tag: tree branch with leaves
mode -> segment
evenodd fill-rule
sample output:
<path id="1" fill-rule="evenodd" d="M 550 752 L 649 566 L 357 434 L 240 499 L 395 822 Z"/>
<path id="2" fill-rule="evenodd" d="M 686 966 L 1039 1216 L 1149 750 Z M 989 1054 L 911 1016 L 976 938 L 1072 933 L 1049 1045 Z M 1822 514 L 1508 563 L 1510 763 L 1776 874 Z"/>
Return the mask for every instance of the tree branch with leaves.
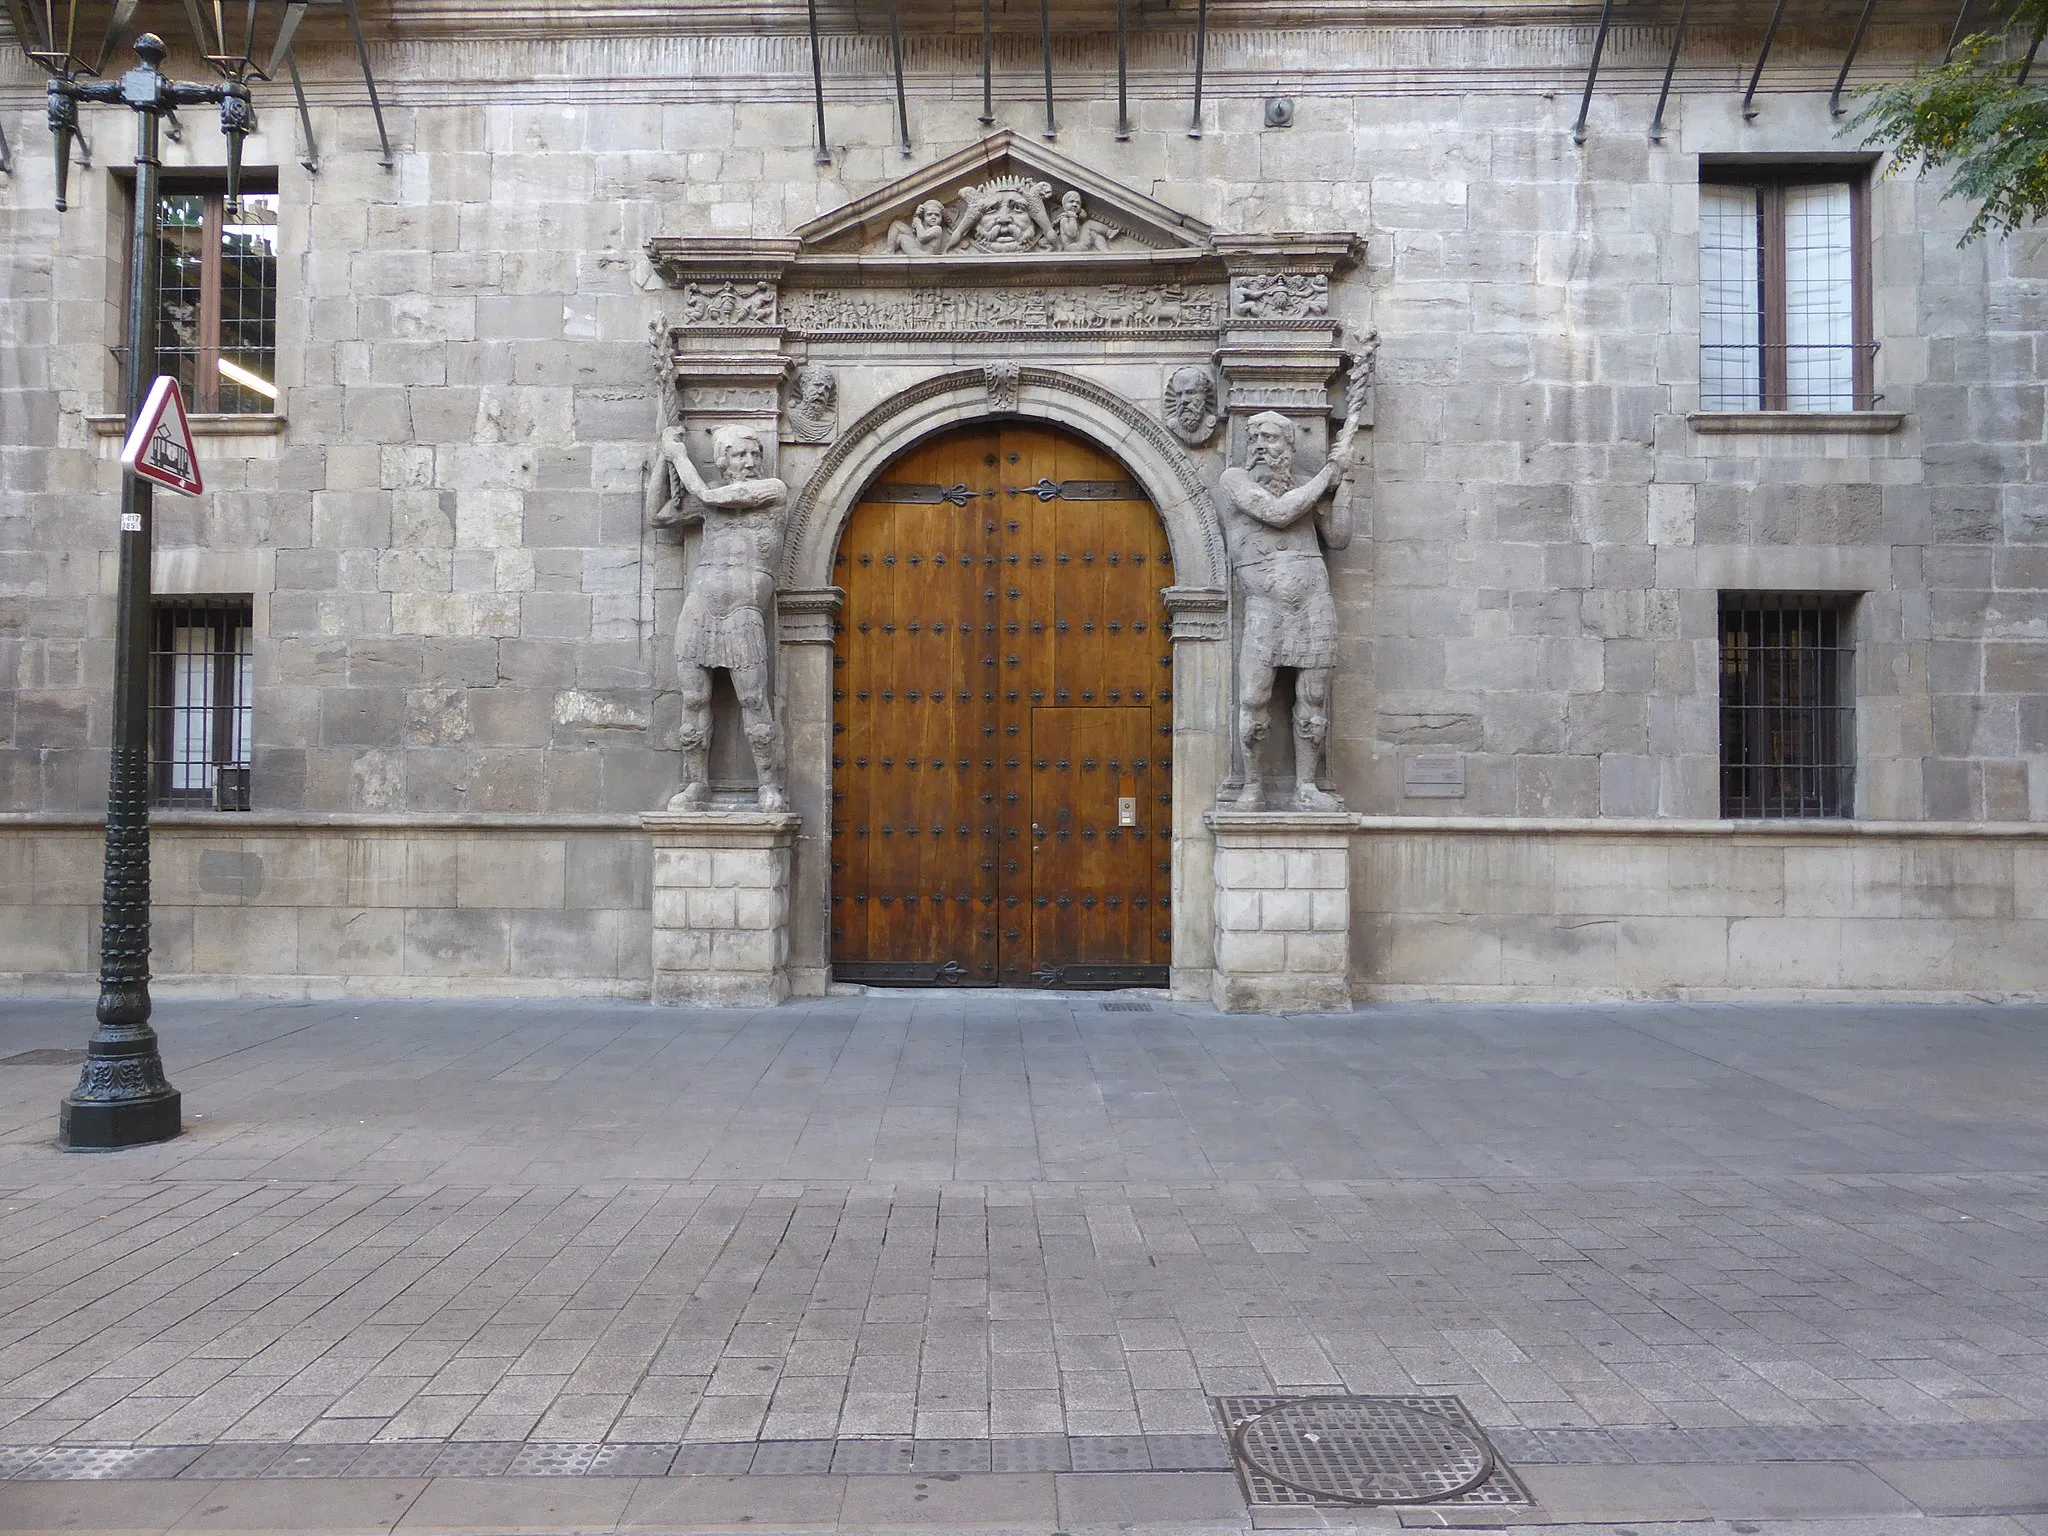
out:
<path id="1" fill-rule="evenodd" d="M 1863 131 L 1865 146 L 1890 150 L 1893 174 L 1916 168 L 1921 175 L 1947 170 L 1951 179 L 1944 195 L 1977 201 L 1978 209 L 1961 242 L 1966 245 L 1993 232 L 2010 233 L 2048 214 L 2048 90 L 2034 80 L 2034 65 L 2048 27 L 2048 0 L 2005 0 L 1994 13 L 1994 27 L 1962 39 L 1944 62 L 1903 82 L 1872 88 L 1850 128 Z"/>

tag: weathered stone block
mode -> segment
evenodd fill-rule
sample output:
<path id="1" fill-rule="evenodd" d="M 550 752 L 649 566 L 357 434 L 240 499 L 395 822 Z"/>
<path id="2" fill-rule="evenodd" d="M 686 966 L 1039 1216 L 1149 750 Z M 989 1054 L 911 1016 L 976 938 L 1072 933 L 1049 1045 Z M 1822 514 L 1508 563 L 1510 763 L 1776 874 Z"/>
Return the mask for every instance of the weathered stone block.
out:
<path id="1" fill-rule="evenodd" d="M 750 1007 L 771 1005 L 789 996 L 788 896 L 792 850 L 800 820 L 794 814 L 747 812 L 658 812 L 641 817 L 653 841 L 653 997 L 660 1003 Z"/>

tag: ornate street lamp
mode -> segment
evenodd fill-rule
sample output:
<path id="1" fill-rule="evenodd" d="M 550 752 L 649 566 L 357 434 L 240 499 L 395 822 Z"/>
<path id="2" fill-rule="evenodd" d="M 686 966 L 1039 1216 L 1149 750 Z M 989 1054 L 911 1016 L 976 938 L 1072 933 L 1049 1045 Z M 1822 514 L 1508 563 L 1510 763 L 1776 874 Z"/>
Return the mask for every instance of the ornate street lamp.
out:
<path id="1" fill-rule="evenodd" d="M 181 1130 L 181 1095 L 167 1082 L 150 1016 L 149 929 L 150 680 L 152 493 L 150 482 L 131 472 L 123 479 L 115 688 L 106 824 L 98 1023 L 78 1085 L 60 1106 L 59 1142 L 72 1149 L 109 1149 L 167 1140 Z M 39 38 L 25 27 L 21 0 L 13 0 L 16 25 L 32 56 L 49 70 L 48 117 L 56 148 L 56 208 L 65 209 L 69 160 L 81 103 L 126 106 L 136 117 L 137 137 L 124 396 L 131 427 L 156 374 L 160 265 L 158 230 L 159 143 L 164 119 L 181 106 L 217 102 L 228 149 L 228 197 L 238 197 L 243 141 L 255 124 L 248 86 L 249 59 L 211 48 L 208 59 L 225 78 L 217 84 L 172 81 L 160 70 L 167 51 L 162 38 L 146 32 L 134 40 L 138 65 L 115 79 L 103 79 L 75 53 L 76 3 L 60 21 L 54 0 L 43 0 Z M 134 14 L 133 0 L 117 5 L 98 62 L 104 64 L 116 32 Z"/>

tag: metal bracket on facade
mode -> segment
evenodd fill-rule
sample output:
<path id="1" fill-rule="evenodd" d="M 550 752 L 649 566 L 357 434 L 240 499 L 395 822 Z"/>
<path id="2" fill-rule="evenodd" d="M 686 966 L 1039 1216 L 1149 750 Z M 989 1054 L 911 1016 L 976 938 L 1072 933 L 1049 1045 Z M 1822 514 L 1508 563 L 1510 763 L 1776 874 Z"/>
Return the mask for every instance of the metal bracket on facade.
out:
<path id="1" fill-rule="evenodd" d="M 1850 42 L 1829 99 L 1830 116 L 1838 117 L 1844 114 L 1840 99 L 1853 63 L 1865 39 L 1877 0 L 1866 0 Z"/>
<path id="2" fill-rule="evenodd" d="M 381 151 L 380 164 L 389 169 L 395 165 L 361 22 L 358 0 L 345 0 L 351 31 L 380 140 Z"/>
<path id="3" fill-rule="evenodd" d="M 826 127 L 822 77 L 822 64 L 817 5 L 817 0 L 808 0 L 808 20 L 817 135 L 816 150 L 817 163 L 823 165 L 831 163 Z"/>
<path id="4" fill-rule="evenodd" d="M 1058 135 L 1054 107 L 1053 66 L 1051 48 L 1051 31 L 1050 0 L 1041 0 L 1041 36 L 1044 83 L 1045 124 L 1044 137 L 1050 141 Z"/>
<path id="5" fill-rule="evenodd" d="M 284 61 L 292 82 L 301 132 L 304 140 L 304 150 L 299 163 L 310 173 L 317 174 L 319 169 L 317 144 L 311 123 L 308 105 L 294 52 L 287 52 Z"/>
<path id="6" fill-rule="evenodd" d="M 1116 138 L 1119 142 L 1128 141 L 1131 135 L 1127 95 L 1127 29 L 1126 0 L 1117 0 L 1117 60 L 1118 82 L 1118 112 Z"/>
<path id="7" fill-rule="evenodd" d="M 1945 65 L 1951 61 L 1954 51 L 1967 34 L 1966 30 L 1968 19 L 1972 10 L 1973 0 L 1963 0 L 1942 57 L 1941 63 Z"/>
<path id="8" fill-rule="evenodd" d="M 1574 143 L 1582 145 L 1586 138 L 1586 127 L 1592 98 L 1611 22 L 1613 0 L 1604 0 L 1579 111 L 1572 132 Z"/>
<path id="9" fill-rule="evenodd" d="M 1691 4 L 1691 0 L 1683 0 L 1648 137 L 1654 142 L 1662 141 L 1665 110 L 1685 38 Z"/>
<path id="10" fill-rule="evenodd" d="M 984 126 L 993 126 L 995 119 L 993 111 L 992 84 L 992 35 L 991 0 L 982 0 L 981 12 L 982 24 L 982 110 L 978 121 Z"/>
<path id="11" fill-rule="evenodd" d="M 1787 0 L 1777 0 L 1742 101 L 1742 115 L 1746 120 L 1755 118 L 1757 111 L 1752 102 L 1787 6 Z"/>
<path id="12" fill-rule="evenodd" d="M 900 146 L 901 153 L 906 159 L 912 154 L 904 76 L 903 53 L 899 0 L 889 0 L 888 7 L 891 51 Z"/>

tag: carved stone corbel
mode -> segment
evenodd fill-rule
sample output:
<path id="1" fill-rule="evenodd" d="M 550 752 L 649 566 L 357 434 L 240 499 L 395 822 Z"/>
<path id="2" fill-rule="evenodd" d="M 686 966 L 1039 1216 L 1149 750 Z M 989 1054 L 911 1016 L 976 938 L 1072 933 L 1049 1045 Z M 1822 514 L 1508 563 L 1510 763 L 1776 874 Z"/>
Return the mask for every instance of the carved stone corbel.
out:
<path id="1" fill-rule="evenodd" d="M 833 643 L 835 618 L 844 602 L 845 594 L 841 587 L 784 589 L 777 594 L 779 638 L 783 643 L 829 645 Z"/>

